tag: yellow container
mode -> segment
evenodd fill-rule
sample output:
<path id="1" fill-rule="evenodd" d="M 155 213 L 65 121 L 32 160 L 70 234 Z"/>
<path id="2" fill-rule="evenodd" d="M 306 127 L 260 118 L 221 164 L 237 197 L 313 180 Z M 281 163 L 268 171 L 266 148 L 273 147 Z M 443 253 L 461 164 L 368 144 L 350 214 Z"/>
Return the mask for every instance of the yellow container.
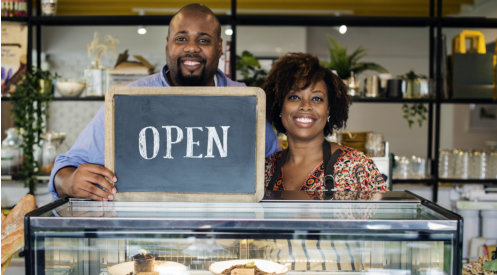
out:
<path id="1" fill-rule="evenodd" d="M 486 54 L 486 48 L 484 36 L 480 31 L 464 30 L 458 35 L 453 38 L 452 43 L 452 53 L 459 53 L 466 54 L 466 39 L 470 39 L 471 45 L 470 43 L 470 48 L 469 52 L 472 53 Z"/>

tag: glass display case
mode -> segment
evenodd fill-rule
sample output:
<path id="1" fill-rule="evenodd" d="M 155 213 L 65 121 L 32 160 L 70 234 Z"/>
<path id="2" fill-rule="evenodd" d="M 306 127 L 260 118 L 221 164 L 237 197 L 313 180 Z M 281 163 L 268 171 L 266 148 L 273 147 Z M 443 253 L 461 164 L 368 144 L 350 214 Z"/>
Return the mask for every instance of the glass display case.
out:
<path id="1" fill-rule="evenodd" d="M 255 263 L 263 272 L 258 274 L 461 274 L 461 257 L 462 221 L 461 217 L 409 192 L 363 193 L 336 193 L 329 197 L 311 192 L 285 192 L 269 194 L 261 203 L 124 202 L 104 202 L 70 199 L 61 199 L 32 212 L 25 217 L 26 247 L 26 274 L 136 274 L 133 259 L 136 254 L 147 253 L 155 257 L 154 271 L 142 274 L 229 274 L 232 266 Z"/>

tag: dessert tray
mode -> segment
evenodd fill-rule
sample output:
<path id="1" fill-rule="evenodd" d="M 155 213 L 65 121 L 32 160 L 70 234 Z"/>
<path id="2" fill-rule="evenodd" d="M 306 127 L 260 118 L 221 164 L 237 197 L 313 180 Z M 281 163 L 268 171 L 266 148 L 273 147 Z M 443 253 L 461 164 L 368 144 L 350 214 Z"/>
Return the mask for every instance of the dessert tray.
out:
<path id="1" fill-rule="evenodd" d="M 209 271 L 215 274 L 221 274 L 225 270 L 235 265 L 244 265 L 248 263 L 253 262 L 260 269 L 265 272 L 274 274 L 278 275 L 288 273 L 288 267 L 277 263 L 272 261 L 256 259 L 244 259 L 242 260 L 234 260 L 215 262 L 209 266 Z"/>

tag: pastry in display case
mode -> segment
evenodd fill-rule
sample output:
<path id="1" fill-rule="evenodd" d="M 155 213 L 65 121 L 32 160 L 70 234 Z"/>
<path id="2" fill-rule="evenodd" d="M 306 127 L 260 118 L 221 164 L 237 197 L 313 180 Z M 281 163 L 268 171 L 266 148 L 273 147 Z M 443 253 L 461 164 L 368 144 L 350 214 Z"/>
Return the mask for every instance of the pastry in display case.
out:
<path id="1" fill-rule="evenodd" d="M 61 199 L 32 212 L 26 218 L 26 274 L 174 274 L 181 275 L 192 274 L 363 274 L 461 274 L 461 256 L 462 218 L 457 215 L 409 192 L 363 193 L 358 192 L 336 193 L 330 196 L 301 191 L 290 192 L 285 191 L 268 195 L 262 202 L 256 203 L 144 202 L 107 201 L 103 202 L 74 199 Z"/>

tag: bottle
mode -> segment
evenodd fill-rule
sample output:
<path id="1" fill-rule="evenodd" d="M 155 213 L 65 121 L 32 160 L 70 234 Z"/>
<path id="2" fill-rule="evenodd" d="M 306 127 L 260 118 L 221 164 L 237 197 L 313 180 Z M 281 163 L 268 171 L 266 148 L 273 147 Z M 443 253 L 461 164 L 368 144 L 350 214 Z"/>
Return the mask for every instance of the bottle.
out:
<path id="1" fill-rule="evenodd" d="M 46 175 L 50 174 L 53 167 L 56 156 L 57 156 L 56 147 L 53 141 L 53 134 L 51 133 L 46 133 L 46 138 L 42 146 L 40 162 L 40 173 Z"/>
<path id="2" fill-rule="evenodd" d="M 6 7 L 7 5 L 5 0 L 2 0 L 1 3 L 1 15 L 2 17 L 6 17 L 7 15 L 7 11 Z"/>
<path id="3" fill-rule="evenodd" d="M 20 0 L 17 2 L 16 17 L 26 17 L 27 15 L 27 4 L 26 0 Z"/>
<path id="4" fill-rule="evenodd" d="M 20 141 L 17 130 L 14 128 L 10 128 L 6 130 L 7 137 L 2 141 L 1 156 L 1 170 L 2 174 L 11 175 L 15 174 L 19 171 L 21 156 L 19 145 L 20 145 Z"/>

